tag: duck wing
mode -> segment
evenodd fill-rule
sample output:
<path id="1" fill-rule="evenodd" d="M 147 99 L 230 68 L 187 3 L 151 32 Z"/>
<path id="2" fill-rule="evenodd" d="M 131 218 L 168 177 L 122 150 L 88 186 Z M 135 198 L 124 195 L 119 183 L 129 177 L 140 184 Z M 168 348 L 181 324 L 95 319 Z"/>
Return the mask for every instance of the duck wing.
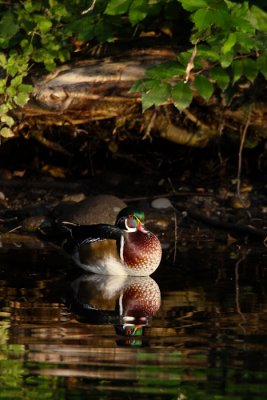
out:
<path id="1" fill-rule="evenodd" d="M 89 243 L 106 240 L 107 239 L 118 241 L 120 241 L 122 236 L 122 230 L 116 226 L 107 224 L 83 225 L 76 224 L 68 222 L 62 222 L 61 224 L 62 228 L 68 231 L 71 237 L 76 243 L 79 246 L 84 244 Z"/>

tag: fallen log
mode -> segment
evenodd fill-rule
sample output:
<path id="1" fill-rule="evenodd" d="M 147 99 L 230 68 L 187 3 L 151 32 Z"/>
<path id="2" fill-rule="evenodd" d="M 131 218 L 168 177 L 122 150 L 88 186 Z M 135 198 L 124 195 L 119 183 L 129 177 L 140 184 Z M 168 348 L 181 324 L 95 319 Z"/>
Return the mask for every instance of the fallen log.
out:
<path id="1" fill-rule="evenodd" d="M 225 129 L 238 137 L 242 131 L 248 108 L 251 112 L 250 129 L 258 137 L 266 137 L 267 124 L 266 109 L 260 104 L 256 104 L 251 108 L 251 100 L 247 106 L 245 101 L 240 101 L 240 108 L 222 107 L 220 100 L 212 98 L 209 103 L 204 105 L 203 99 L 195 95 L 194 100 L 194 106 L 180 114 L 170 102 L 163 106 L 149 109 L 143 115 L 141 108 L 141 95 L 137 92 L 133 93 L 129 90 L 135 81 L 143 78 L 147 69 L 160 63 L 176 60 L 176 54 L 171 50 L 157 50 L 151 49 L 131 51 L 126 55 L 101 59 L 87 60 L 64 66 L 57 69 L 52 73 L 35 83 L 33 96 L 23 109 L 15 111 L 22 122 L 20 128 L 26 125 L 31 127 L 33 132 L 37 126 L 39 130 L 43 126 L 75 126 L 84 124 L 94 121 L 115 118 L 118 126 L 124 126 L 126 119 L 141 120 L 140 127 L 143 127 L 144 137 L 149 136 L 152 131 L 157 133 L 160 137 L 178 144 L 201 147 L 206 146 L 209 141 Z M 241 98 L 245 97 L 242 93 L 238 93 Z M 38 140 L 39 135 L 35 135 Z"/>
<path id="2" fill-rule="evenodd" d="M 151 50 L 149 51 L 133 51 L 129 55 L 121 57 L 87 60 L 71 65 L 64 66 L 59 68 L 39 82 L 36 82 L 33 96 L 23 110 L 23 114 L 27 117 L 32 117 L 42 121 L 42 118 L 46 124 L 46 118 L 54 120 L 54 123 L 60 124 L 68 118 L 76 123 L 81 123 L 85 121 L 103 119 L 128 115 L 132 114 L 134 108 L 139 107 L 141 100 L 139 93 L 132 93 L 129 91 L 132 85 L 135 81 L 144 78 L 145 70 L 159 63 L 166 61 L 174 60 L 175 56 L 174 52 L 170 50 Z"/>

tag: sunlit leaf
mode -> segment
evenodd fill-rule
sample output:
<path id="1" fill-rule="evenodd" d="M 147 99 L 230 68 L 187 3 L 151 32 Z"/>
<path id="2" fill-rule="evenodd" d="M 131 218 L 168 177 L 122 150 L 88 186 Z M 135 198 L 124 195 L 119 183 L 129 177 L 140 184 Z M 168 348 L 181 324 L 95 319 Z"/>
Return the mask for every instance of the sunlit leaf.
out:
<path id="1" fill-rule="evenodd" d="M 176 83 L 176 84 L 172 89 L 172 97 L 175 107 L 180 111 L 181 111 L 190 105 L 193 97 L 192 91 L 188 84 L 181 81 L 180 81 Z"/>
<path id="2" fill-rule="evenodd" d="M 52 27 L 52 23 L 51 21 L 46 19 L 43 19 L 39 21 L 38 26 L 38 27 L 42 33 L 44 33 L 48 32 L 51 28 Z"/>
<path id="3" fill-rule="evenodd" d="M 31 91 L 32 93 L 33 87 L 33 86 L 29 84 L 20 84 L 18 88 L 20 92 L 23 92 L 29 94 Z"/>
<path id="4" fill-rule="evenodd" d="M 9 103 L 4 103 L 0 105 L 0 116 L 2 116 L 6 114 L 10 109 L 11 108 Z"/>
<path id="5" fill-rule="evenodd" d="M 5 92 L 6 86 L 6 79 L 0 79 L 0 94 L 3 94 Z"/>
<path id="6" fill-rule="evenodd" d="M 6 90 L 6 92 L 9 96 L 14 97 L 12 96 L 16 95 L 17 91 L 17 89 L 11 86 L 8 86 Z"/>
<path id="7" fill-rule="evenodd" d="M 10 86 L 11 86 L 15 88 L 22 83 L 22 76 L 20 75 L 18 75 L 14 77 L 10 82 Z"/>
<path id="8" fill-rule="evenodd" d="M 226 68 L 230 66 L 233 60 L 234 55 L 232 51 L 225 54 L 222 54 L 220 57 L 220 63 L 222 67 L 222 68 Z"/>
<path id="9" fill-rule="evenodd" d="M 267 12 L 258 7 L 254 5 L 252 5 L 250 10 L 247 14 L 248 19 L 252 26 L 256 27 L 255 28 L 264 32 L 267 32 Z"/>
<path id="10" fill-rule="evenodd" d="M 4 137 L 5 138 L 9 138 L 14 137 L 14 133 L 13 132 L 10 128 L 6 127 L 2 127 L 4 128 L 0 129 L 0 136 Z"/>
<path id="11" fill-rule="evenodd" d="M 22 107 L 28 102 L 29 98 L 29 94 L 28 94 L 24 92 L 20 92 L 19 94 L 18 92 L 18 95 L 14 97 L 14 101 L 18 106 Z"/>
<path id="12" fill-rule="evenodd" d="M 211 96 L 213 92 L 213 86 L 210 82 L 205 76 L 201 75 L 197 75 L 195 78 L 194 83 L 196 89 L 201 96 L 207 101 Z"/>
<path id="13" fill-rule="evenodd" d="M 208 9 L 206 9 L 200 8 L 202 9 L 198 9 L 192 16 L 192 20 L 194 23 L 197 29 L 201 31 L 211 26 L 214 22 L 213 14 L 212 10 Z"/>
<path id="14" fill-rule="evenodd" d="M 129 9 L 132 0 L 110 0 L 105 10 L 105 14 L 112 15 L 119 15 L 127 13 Z"/>
<path id="15" fill-rule="evenodd" d="M 7 63 L 7 61 L 6 57 L 4 53 L 0 53 L 0 67 L 5 68 Z"/>
<path id="16" fill-rule="evenodd" d="M 180 0 L 181 3 L 183 8 L 188 11 L 193 11 L 198 9 L 201 8 L 207 7 L 207 5 L 208 5 L 206 0 Z"/>
<path id="17" fill-rule="evenodd" d="M 233 46 L 235 45 L 237 40 L 237 36 L 235 32 L 234 33 L 230 33 L 230 34 L 224 44 L 222 48 L 223 53 L 227 53 L 232 50 Z"/>
<path id="18" fill-rule="evenodd" d="M 147 15 L 149 7 L 148 2 L 147 0 L 133 0 L 130 6 L 129 11 L 129 19 L 132 25 L 135 25 L 144 19 Z"/>
<path id="19" fill-rule="evenodd" d="M 13 126 L 15 122 L 13 118 L 10 116 L 6 114 L 4 115 L 2 115 L 1 118 L 1 122 L 5 124 L 9 127 L 12 127 Z"/>

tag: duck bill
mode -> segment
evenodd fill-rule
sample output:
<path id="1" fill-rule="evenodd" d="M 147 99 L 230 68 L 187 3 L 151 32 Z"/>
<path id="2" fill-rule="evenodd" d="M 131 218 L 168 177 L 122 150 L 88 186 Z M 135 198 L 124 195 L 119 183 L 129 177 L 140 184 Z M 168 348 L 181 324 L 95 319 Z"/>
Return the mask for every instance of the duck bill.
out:
<path id="1" fill-rule="evenodd" d="M 148 232 L 145 228 L 141 221 L 139 219 L 138 222 L 137 230 L 143 233 L 147 233 Z"/>

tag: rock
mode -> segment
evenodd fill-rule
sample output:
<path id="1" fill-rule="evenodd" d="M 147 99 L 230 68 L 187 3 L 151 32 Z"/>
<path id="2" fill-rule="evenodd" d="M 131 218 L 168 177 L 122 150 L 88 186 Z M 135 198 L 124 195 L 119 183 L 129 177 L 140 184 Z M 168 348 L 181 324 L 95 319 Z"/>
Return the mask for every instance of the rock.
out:
<path id="1" fill-rule="evenodd" d="M 110 224 L 114 224 L 119 211 L 123 208 L 127 206 L 126 203 L 119 198 L 115 196 L 111 195 L 100 195 L 96 196 L 91 196 L 82 201 L 77 203 L 71 202 L 63 202 L 56 207 L 53 214 L 56 219 L 62 221 L 66 221 L 86 225 L 104 223 Z"/>
<path id="2" fill-rule="evenodd" d="M 156 209 L 161 209 L 172 208 L 172 205 L 169 199 L 165 198 L 157 198 L 151 202 L 151 206 Z"/>
<path id="3" fill-rule="evenodd" d="M 36 232 L 41 229 L 46 229 L 44 228 L 52 229 L 52 220 L 45 216 L 33 216 L 24 219 L 21 224 L 21 228 L 23 231 L 32 232 Z"/>

